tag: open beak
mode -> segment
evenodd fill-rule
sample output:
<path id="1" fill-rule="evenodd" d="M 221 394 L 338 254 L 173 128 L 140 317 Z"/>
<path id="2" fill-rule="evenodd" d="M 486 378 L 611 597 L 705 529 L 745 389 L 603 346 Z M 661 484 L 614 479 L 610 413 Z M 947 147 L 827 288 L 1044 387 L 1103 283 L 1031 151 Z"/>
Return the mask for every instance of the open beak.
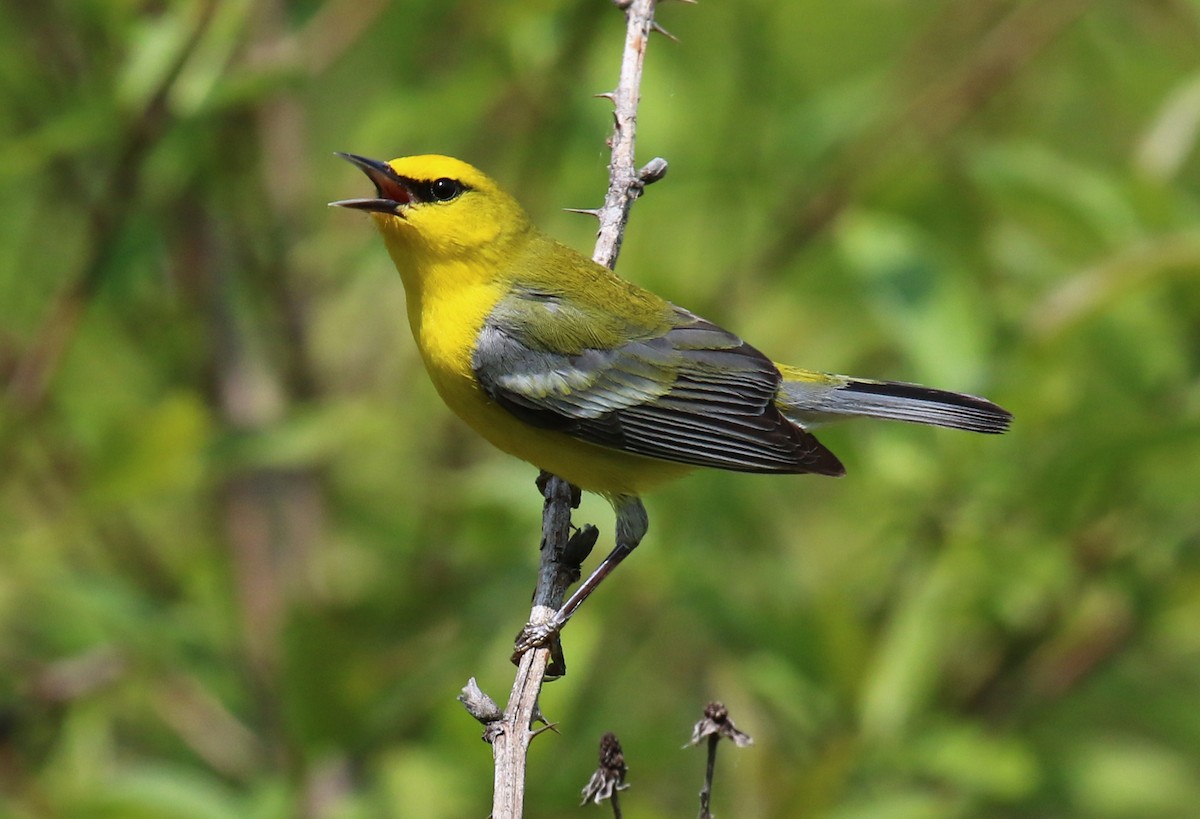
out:
<path id="1" fill-rule="evenodd" d="M 365 173 L 375 186 L 377 197 L 340 200 L 328 203 L 329 205 L 401 216 L 403 207 L 414 201 L 414 197 L 403 179 L 394 172 L 388 163 L 349 153 L 336 152 L 336 155 L 352 163 Z"/>

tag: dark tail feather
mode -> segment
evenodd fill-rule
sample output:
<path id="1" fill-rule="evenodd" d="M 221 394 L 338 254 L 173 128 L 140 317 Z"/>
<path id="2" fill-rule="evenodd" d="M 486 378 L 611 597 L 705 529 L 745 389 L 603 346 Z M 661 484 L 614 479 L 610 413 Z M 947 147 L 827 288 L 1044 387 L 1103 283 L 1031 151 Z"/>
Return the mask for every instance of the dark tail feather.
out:
<path id="1" fill-rule="evenodd" d="M 989 400 L 976 396 L 951 392 L 908 383 L 850 380 L 847 384 L 832 392 L 826 413 L 860 415 L 932 425 L 992 434 L 1005 432 L 1011 424 L 1012 414 Z"/>
<path id="2" fill-rule="evenodd" d="M 778 365 L 784 377 L 779 398 L 779 406 L 786 416 L 803 426 L 810 426 L 847 417 L 874 417 L 988 433 L 1000 433 L 1007 430 L 1012 420 L 1010 413 L 994 403 L 983 398 L 901 382 L 866 380 Z"/>

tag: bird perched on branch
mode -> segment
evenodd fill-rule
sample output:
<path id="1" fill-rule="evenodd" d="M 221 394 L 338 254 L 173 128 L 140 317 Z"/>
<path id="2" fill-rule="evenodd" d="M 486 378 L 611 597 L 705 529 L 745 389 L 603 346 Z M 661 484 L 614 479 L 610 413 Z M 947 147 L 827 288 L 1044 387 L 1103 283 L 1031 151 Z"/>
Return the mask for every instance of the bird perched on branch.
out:
<path id="1" fill-rule="evenodd" d="M 460 160 L 431 154 L 381 161 L 339 153 L 366 174 L 376 188 L 376 196 L 330 203 L 371 213 L 404 284 L 410 326 L 431 380 L 447 405 L 482 436 L 501 449 L 611 501 L 616 513 L 616 548 L 568 600 L 534 643 L 556 632 L 603 577 L 637 546 L 648 528 L 640 494 L 697 466 L 756 473 L 844 474 L 843 464 L 806 429 L 812 424 L 842 417 L 882 418 L 988 433 L 1005 432 L 1012 415 L 983 398 L 904 383 L 854 378 L 779 365 L 730 332 L 631 283 L 537 229 L 517 202 L 485 174 Z"/>

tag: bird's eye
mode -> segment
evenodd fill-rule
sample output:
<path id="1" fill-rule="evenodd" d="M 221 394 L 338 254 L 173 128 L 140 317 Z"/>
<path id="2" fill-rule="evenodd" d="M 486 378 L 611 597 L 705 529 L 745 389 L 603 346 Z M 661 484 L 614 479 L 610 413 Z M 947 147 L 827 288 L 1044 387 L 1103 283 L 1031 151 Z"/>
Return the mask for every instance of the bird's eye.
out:
<path id="1" fill-rule="evenodd" d="M 461 194 L 463 189 L 461 183 L 455 180 L 448 178 L 439 178 L 431 183 L 430 190 L 433 200 L 439 202 L 446 202 L 455 198 Z"/>

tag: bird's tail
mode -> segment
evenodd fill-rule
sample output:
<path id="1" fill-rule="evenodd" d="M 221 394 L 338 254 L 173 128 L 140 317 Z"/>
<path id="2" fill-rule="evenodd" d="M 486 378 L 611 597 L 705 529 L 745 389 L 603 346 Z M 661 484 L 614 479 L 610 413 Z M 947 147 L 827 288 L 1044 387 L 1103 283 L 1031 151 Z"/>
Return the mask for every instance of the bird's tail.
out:
<path id="1" fill-rule="evenodd" d="M 909 383 L 859 379 L 778 366 L 784 377 L 777 400 L 778 406 L 786 417 L 806 427 L 843 417 L 870 417 L 946 427 L 984 433 L 1001 433 L 1007 430 L 1012 420 L 1011 413 L 985 398 L 936 389 Z"/>

